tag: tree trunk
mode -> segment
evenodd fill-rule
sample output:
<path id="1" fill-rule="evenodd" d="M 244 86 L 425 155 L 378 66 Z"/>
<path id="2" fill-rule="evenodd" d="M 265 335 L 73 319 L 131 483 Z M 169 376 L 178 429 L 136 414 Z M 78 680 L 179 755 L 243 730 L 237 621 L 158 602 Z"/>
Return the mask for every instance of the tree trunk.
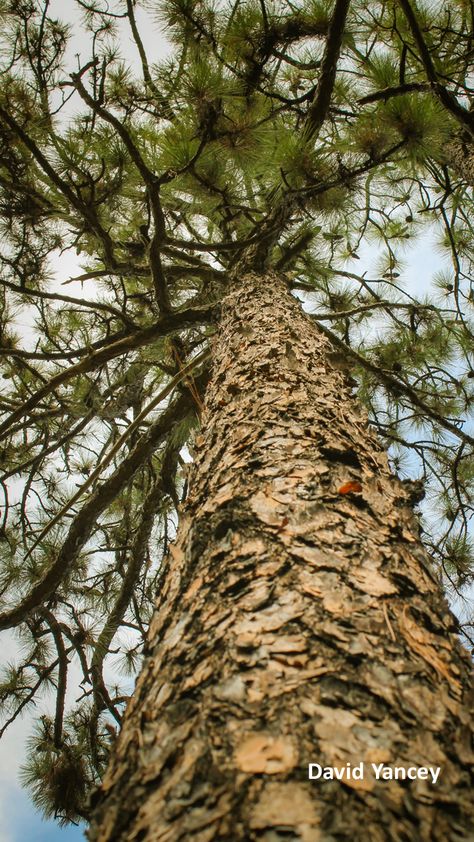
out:
<path id="1" fill-rule="evenodd" d="M 464 136 L 460 133 L 451 138 L 446 145 L 445 152 L 446 163 L 453 168 L 460 177 L 470 185 L 474 185 L 474 152 L 473 139 L 469 136 Z"/>
<path id="2" fill-rule="evenodd" d="M 347 377 L 328 362 L 329 343 L 275 275 L 248 275 L 228 293 L 214 350 L 214 369 L 191 477 L 191 488 L 149 633 L 149 651 L 101 790 L 88 839 L 98 842 L 157 842 L 242 840 L 332 842 L 343 840 L 425 842 L 471 839 L 473 809 L 470 803 L 468 693 L 469 659 L 457 641 L 456 626 L 420 541 L 407 486 L 391 475 L 385 453 L 353 396 Z M 372 764 L 389 768 L 442 767 L 438 779 L 376 779 Z M 309 763 L 338 768 L 343 780 L 308 780 Z"/>

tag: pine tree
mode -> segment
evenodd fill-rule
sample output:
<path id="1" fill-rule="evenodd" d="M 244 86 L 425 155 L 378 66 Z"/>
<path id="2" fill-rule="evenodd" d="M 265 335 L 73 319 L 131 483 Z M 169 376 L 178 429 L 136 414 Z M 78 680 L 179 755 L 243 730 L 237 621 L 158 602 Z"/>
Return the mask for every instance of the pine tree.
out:
<path id="1" fill-rule="evenodd" d="M 24 778 L 40 808 L 66 822 L 90 817 L 87 794 L 102 777 L 112 750 L 90 833 L 90 839 L 469 839 L 470 826 L 467 697 L 469 662 L 442 594 L 441 570 L 456 588 L 469 581 L 472 559 L 469 531 L 474 465 L 468 419 L 473 399 L 470 195 L 469 19 L 463 4 L 450 3 L 442 20 L 405 2 L 368 9 L 347 1 L 217 5 L 195 0 L 151 4 L 173 45 L 172 58 L 154 64 L 140 36 L 138 3 L 78 3 L 92 50 L 71 72 L 68 27 L 28 0 L 1 4 L 6 43 L 0 110 L 3 316 L 1 353 L 6 390 L 2 403 L 3 508 L 0 628 L 18 627 L 26 656 L 5 671 L 0 695 L 11 722 L 48 687 L 56 688 L 55 713 L 39 720 Z M 342 766 L 356 762 L 442 767 L 440 782 L 307 782 L 307 763 Z M 437 293 L 420 296 L 403 290 L 403 250 L 424 226 L 439 230 L 440 248 L 453 262 L 435 278 Z M 115 653 L 126 676 L 136 674 L 144 642 L 148 653 L 117 741 L 128 691 L 108 683 L 106 669 Z M 380 249 L 377 278 L 352 270 L 368 238 Z M 82 697 L 70 711 L 64 706 L 72 659 L 82 669 Z M 426 492 L 438 520 L 420 536 L 414 507 Z M 120 25 L 126 23 L 137 50 L 139 73 L 120 56 Z M 72 278 L 54 273 L 74 251 L 81 267 Z M 21 318 L 32 324 L 29 348 L 17 333 Z M 314 315 L 304 315 L 294 293 L 306 295 Z"/>

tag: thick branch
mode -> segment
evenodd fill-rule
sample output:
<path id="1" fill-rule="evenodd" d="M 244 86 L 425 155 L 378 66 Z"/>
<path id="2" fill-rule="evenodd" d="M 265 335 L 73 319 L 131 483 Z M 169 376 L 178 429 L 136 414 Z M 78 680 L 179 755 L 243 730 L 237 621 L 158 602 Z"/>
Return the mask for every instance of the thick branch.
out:
<path id="1" fill-rule="evenodd" d="M 304 141 L 316 140 L 316 139 L 327 115 L 335 82 L 337 65 L 341 49 L 347 13 L 349 8 L 350 0 L 336 0 L 330 25 L 321 67 L 321 71 L 314 100 L 309 109 L 304 130 Z"/>
<path id="2" fill-rule="evenodd" d="M 150 266 L 153 284 L 158 305 L 162 314 L 168 313 L 171 308 L 165 279 L 161 263 L 160 249 L 166 240 L 165 222 L 159 194 L 160 180 L 145 162 L 138 148 L 121 120 L 97 102 L 89 93 L 81 81 L 81 73 L 71 74 L 73 82 L 81 97 L 91 109 L 105 121 L 112 125 L 123 142 L 129 153 L 148 190 L 154 225 L 154 232 L 150 242 L 149 253 Z M 163 180 L 168 180 L 168 176 L 163 176 Z"/>
<path id="3" fill-rule="evenodd" d="M 146 556 L 146 550 L 153 526 L 156 514 L 165 492 L 163 472 L 168 468 L 169 457 L 176 456 L 176 443 L 174 442 L 164 455 L 162 472 L 144 501 L 143 506 L 141 520 L 134 538 L 130 553 L 130 560 L 119 592 L 112 609 L 100 633 L 95 646 L 91 664 L 91 673 L 98 681 L 100 686 L 103 682 L 103 662 L 113 638 L 121 623 L 130 601 Z"/>
<path id="4" fill-rule="evenodd" d="M 474 114 L 461 106 L 454 95 L 440 82 L 426 42 L 424 38 L 415 13 L 409 1 L 410 0 L 400 0 L 400 4 L 403 10 L 419 52 L 421 60 L 432 89 L 438 98 L 446 108 L 457 120 L 464 128 L 468 129 L 471 134 L 474 135 Z"/>
<path id="5" fill-rule="evenodd" d="M 363 105 L 382 100 L 385 102 L 391 98 L 415 91 L 427 91 L 431 89 L 430 84 L 413 82 L 389 87 L 383 89 L 364 96 L 357 101 L 359 105 Z"/>
<path id="6" fill-rule="evenodd" d="M 52 613 L 48 609 L 43 609 L 42 614 L 48 625 L 54 639 L 58 657 L 58 673 L 56 699 L 56 705 L 54 727 L 54 746 L 59 749 L 62 745 L 63 723 L 67 684 L 67 677 L 68 659 L 62 636 L 60 625 Z"/>
<path id="7" fill-rule="evenodd" d="M 98 103 L 87 90 L 83 84 L 80 78 L 86 67 L 81 72 L 71 74 L 71 78 L 75 87 L 83 100 L 94 112 L 113 127 L 123 142 L 132 160 L 139 172 L 145 184 L 148 186 L 153 184 L 156 177 L 152 170 L 148 167 L 141 155 L 141 154 L 121 120 Z"/>
<path id="8" fill-rule="evenodd" d="M 76 364 L 57 374 L 35 393 L 20 407 L 11 414 L 0 426 L 0 435 L 4 434 L 17 421 L 29 412 L 46 396 L 60 386 L 74 377 L 92 370 L 116 357 L 137 349 L 152 342 L 159 337 L 171 334 L 186 327 L 211 321 L 214 316 L 215 307 L 208 307 L 201 308 L 192 308 L 164 316 L 156 323 L 147 327 L 92 353 Z"/>
<path id="9" fill-rule="evenodd" d="M 81 550 L 87 541 L 99 517 L 133 477 L 135 473 L 158 447 L 175 424 L 179 423 L 190 412 L 190 397 L 186 394 L 179 397 L 160 417 L 150 428 L 110 477 L 105 480 L 89 498 L 72 522 L 67 536 L 53 564 L 40 581 L 34 586 L 30 592 L 15 608 L 0 615 L 0 629 L 10 628 L 22 622 L 46 600 L 51 597 L 61 582 L 70 572 Z"/>
<path id="10" fill-rule="evenodd" d="M 50 531 L 70 509 L 93 485 L 96 480 L 136 430 L 137 431 L 147 415 L 163 401 L 164 401 L 177 385 L 195 368 L 207 359 L 210 355 L 210 349 L 206 348 L 198 357 L 194 358 L 175 375 L 168 383 L 141 411 L 125 430 L 110 449 L 74 495 L 46 526 L 35 540 L 25 556 L 26 559 Z"/>

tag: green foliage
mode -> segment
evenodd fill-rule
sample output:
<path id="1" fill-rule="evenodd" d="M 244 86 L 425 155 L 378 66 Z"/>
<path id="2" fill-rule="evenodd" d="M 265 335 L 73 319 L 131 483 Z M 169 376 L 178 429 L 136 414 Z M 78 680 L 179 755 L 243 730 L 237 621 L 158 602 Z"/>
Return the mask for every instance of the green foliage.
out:
<path id="1" fill-rule="evenodd" d="M 30 793 L 34 804 L 45 818 L 55 818 L 61 826 L 83 819 L 86 808 L 87 795 L 92 783 L 87 762 L 87 755 L 84 751 L 85 746 L 71 742 L 67 733 L 61 746 L 56 747 L 54 743 L 52 720 L 46 716 L 42 716 L 37 725 L 34 734 L 28 739 L 28 760 L 22 768 L 20 775 L 21 781 Z"/>
<path id="2" fill-rule="evenodd" d="M 406 142 L 405 147 L 412 159 L 423 160 L 428 155 L 437 156 L 441 155 L 443 147 L 447 141 L 452 130 L 452 123 L 440 104 L 433 97 L 426 97 L 421 101 L 420 95 L 408 94 L 390 100 L 385 107 L 383 116 L 388 125 L 394 127 L 401 138 Z"/>
<path id="3" fill-rule="evenodd" d="M 455 535 L 445 541 L 443 549 L 444 562 L 447 575 L 455 576 L 457 586 L 463 586 L 466 582 L 471 580 L 474 570 L 474 544 L 471 536 L 463 535 Z"/>

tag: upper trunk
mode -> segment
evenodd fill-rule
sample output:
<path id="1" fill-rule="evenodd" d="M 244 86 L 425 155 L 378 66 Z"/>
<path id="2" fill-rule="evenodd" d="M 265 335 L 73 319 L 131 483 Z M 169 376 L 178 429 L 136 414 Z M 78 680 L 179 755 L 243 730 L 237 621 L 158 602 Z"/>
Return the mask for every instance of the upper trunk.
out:
<path id="1" fill-rule="evenodd" d="M 469 184 L 474 186 L 474 146 L 472 137 L 468 136 L 464 137 L 461 133 L 452 137 L 446 146 L 445 151 L 446 162 L 455 170 L 461 178 Z"/>
<path id="2" fill-rule="evenodd" d="M 93 840 L 162 840 L 246 840 L 328 842 L 339 840 L 468 840 L 471 826 L 467 696 L 469 660 L 457 641 L 455 624 L 420 541 L 406 486 L 391 475 L 385 454 L 352 395 L 344 375 L 327 361 L 330 346 L 277 276 L 249 274 L 228 293 L 214 350 L 214 375 L 207 392 L 202 434 L 197 437 L 191 487 L 149 635 L 149 653 L 128 710 L 103 787 L 89 838 Z M 371 763 L 402 767 L 442 767 L 437 784 L 424 780 L 375 780 Z M 310 762 L 328 766 L 365 763 L 363 780 L 307 780 Z"/>

